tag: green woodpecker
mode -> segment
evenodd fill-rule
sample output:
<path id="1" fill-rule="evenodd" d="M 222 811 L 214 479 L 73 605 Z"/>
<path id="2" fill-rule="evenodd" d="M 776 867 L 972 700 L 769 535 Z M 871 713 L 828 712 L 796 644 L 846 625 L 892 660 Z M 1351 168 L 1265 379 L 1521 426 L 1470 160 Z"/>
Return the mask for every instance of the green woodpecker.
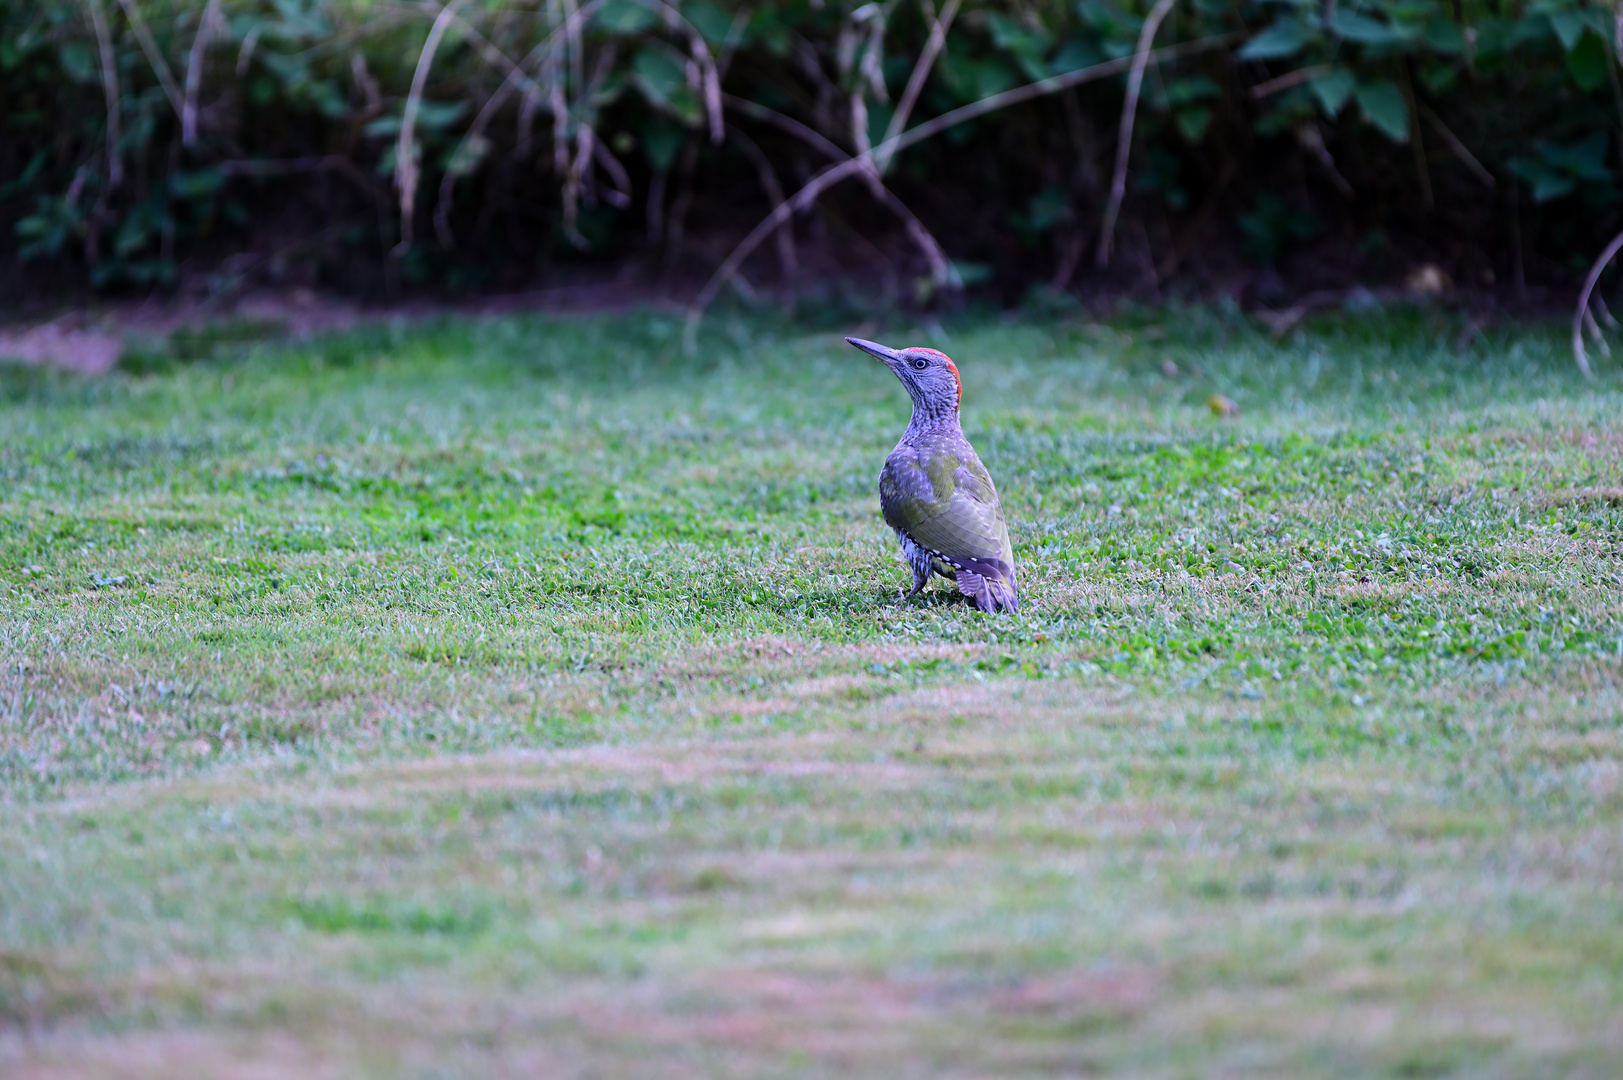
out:
<path id="1" fill-rule="evenodd" d="M 956 582 L 957 589 L 983 611 L 1018 610 L 1016 571 L 1008 530 L 992 478 L 961 431 L 959 416 L 962 392 L 958 369 L 944 353 L 928 348 L 893 349 L 851 336 L 846 341 L 886 364 L 907 390 L 914 404 L 910 423 L 884 465 L 879 482 L 881 508 L 885 522 L 897 533 L 903 555 L 913 572 L 913 588 L 903 598 L 915 597 L 928 582 L 932 572 Z"/>

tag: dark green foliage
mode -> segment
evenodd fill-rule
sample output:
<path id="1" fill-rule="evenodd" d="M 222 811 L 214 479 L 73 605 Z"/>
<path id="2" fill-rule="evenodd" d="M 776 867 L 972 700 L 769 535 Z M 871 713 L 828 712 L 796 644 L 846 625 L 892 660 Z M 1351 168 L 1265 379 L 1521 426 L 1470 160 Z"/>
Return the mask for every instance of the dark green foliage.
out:
<path id="1" fill-rule="evenodd" d="M 81 281 L 97 288 L 169 287 L 186 277 L 226 290 L 251 274 L 375 292 L 389 283 L 488 288 L 585 255 L 624 257 L 651 243 L 707 272 L 716 258 L 684 248 L 680 238 L 700 227 L 746 227 L 768 209 L 747 135 L 788 191 L 831 160 L 823 150 L 718 96 L 728 94 L 792 118 L 848 153 L 883 139 L 930 32 L 913 5 L 597 0 L 581 5 L 494 1 L 463 6 L 423 69 L 409 140 L 400 136 L 434 8 L 340 0 L 0 0 L 0 278 L 13 296 Z M 1529 3 L 1389 0 L 1317 5 L 1192 0 L 1174 8 L 1156 44 L 1211 45 L 1152 65 L 1142 91 L 1123 234 L 1167 274 L 1231 248 L 1268 265 L 1321 240 L 1346 250 L 1341 272 L 1388 274 L 1392 245 L 1486 279 L 1494 266 L 1556 281 L 1592 256 L 1622 219 L 1616 25 L 1610 7 L 1574 0 Z M 967 271 L 1014 289 L 1042 279 L 1070 283 L 1105 202 L 1125 78 L 1118 75 L 969 122 L 900 154 L 887 180 Z M 1148 4 L 1089 1 L 964 5 L 906 125 L 1020 85 L 1132 52 Z M 857 188 L 831 196 L 830 224 L 842 237 L 896 226 Z M 420 167 L 404 229 L 395 174 L 402 144 Z M 693 204 L 710 207 L 702 221 L 685 221 Z"/>

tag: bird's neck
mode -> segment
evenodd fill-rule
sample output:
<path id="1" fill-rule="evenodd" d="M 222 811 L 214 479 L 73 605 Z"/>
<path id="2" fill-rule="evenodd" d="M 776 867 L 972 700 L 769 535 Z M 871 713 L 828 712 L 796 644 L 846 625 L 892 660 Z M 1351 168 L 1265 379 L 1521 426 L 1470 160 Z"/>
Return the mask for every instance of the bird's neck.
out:
<path id="1" fill-rule="evenodd" d="M 959 410 L 956 403 L 949 402 L 945 403 L 935 402 L 916 396 L 913 401 L 914 407 L 906 435 L 909 438 L 921 434 L 948 431 L 960 431 Z"/>

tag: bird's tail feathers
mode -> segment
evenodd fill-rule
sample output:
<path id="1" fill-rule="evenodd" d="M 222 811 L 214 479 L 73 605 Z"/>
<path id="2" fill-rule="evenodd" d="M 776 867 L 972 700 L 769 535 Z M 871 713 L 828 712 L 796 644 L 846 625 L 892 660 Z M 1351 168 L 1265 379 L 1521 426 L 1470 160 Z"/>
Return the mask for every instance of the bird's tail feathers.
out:
<path id="1" fill-rule="evenodd" d="M 966 564 L 957 568 L 956 583 L 960 592 L 971 599 L 979 610 L 989 613 L 1004 610 L 1013 613 L 1018 612 L 1018 592 L 1012 569 L 1001 563 L 975 563 Z"/>

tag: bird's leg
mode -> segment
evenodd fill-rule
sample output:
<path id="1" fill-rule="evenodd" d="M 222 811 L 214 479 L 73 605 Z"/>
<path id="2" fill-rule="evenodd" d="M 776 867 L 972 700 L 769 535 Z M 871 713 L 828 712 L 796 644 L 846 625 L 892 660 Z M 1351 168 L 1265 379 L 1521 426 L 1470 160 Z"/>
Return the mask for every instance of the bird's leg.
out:
<path id="1" fill-rule="evenodd" d="M 898 529 L 898 536 L 905 562 L 912 572 L 914 580 L 912 590 L 900 593 L 899 600 L 904 602 L 917 596 L 923 590 L 931 575 L 932 557 L 929 552 L 919 546 Z"/>

